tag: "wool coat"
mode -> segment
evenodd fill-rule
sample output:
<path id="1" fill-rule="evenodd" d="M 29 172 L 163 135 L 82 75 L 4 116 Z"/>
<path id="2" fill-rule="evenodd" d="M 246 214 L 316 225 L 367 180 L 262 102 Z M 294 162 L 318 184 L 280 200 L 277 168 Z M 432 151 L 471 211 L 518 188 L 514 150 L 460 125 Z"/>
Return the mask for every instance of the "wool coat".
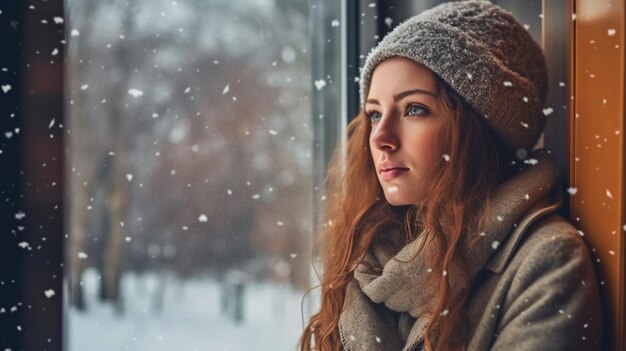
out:
<path id="1" fill-rule="evenodd" d="M 603 332 L 599 287 L 589 253 L 582 234 L 563 218 L 554 213 L 562 201 L 556 182 L 556 169 L 552 160 L 546 155 L 538 155 L 526 163 L 528 168 L 497 187 L 492 197 L 488 224 L 468 253 L 469 261 L 466 268 L 472 277 L 469 297 L 466 306 L 470 324 L 468 351 L 600 350 L 602 346 Z M 431 306 L 416 303 L 423 299 L 436 301 L 437 289 L 424 283 L 433 270 L 427 267 L 428 242 L 420 252 L 421 236 L 393 256 L 372 246 L 365 259 L 370 265 L 382 267 L 382 273 L 371 272 L 364 263 L 359 265 L 346 291 L 346 297 L 338 325 L 343 349 L 347 351 L 374 350 L 380 351 L 423 350 L 424 329 L 431 319 L 429 312 Z M 446 271 L 451 286 L 456 286 L 455 273 Z"/>

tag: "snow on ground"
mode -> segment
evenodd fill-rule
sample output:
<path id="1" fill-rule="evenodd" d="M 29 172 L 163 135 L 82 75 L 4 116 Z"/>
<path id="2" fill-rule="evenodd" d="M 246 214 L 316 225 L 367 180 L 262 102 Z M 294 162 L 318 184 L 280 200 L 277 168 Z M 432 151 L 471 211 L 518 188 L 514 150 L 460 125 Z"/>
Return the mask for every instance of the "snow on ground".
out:
<path id="1" fill-rule="evenodd" d="M 96 298 L 99 285 L 97 273 L 93 270 L 87 270 L 83 278 L 87 311 L 82 313 L 74 308 L 69 309 L 67 324 L 68 351 L 166 350 L 189 351 L 213 350 L 220 351 L 251 350 L 295 350 L 302 327 L 300 305 L 303 292 L 267 283 L 248 283 L 244 293 L 244 317 L 240 325 L 223 315 L 220 308 L 220 283 L 211 279 L 180 281 L 169 275 L 146 274 L 142 275 L 126 274 L 121 281 L 124 295 L 124 314 L 117 315 L 111 305 L 99 303 Z M 158 291 L 162 291 L 162 312 L 158 312 Z"/>

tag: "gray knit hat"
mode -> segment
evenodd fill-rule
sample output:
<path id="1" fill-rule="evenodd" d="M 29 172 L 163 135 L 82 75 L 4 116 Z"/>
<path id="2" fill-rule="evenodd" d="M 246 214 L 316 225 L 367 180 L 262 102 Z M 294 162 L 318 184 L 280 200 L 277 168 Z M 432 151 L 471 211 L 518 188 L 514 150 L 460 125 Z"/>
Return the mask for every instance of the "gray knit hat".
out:
<path id="1" fill-rule="evenodd" d="M 547 72 L 545 60 L 541 49 L 528 32 L 511 14 L 488 1 L 472 0 L 468 1 L 444 3 L 409 19 L 398 25 L 370 52 L 361 71 L 360 86 L 361 107 L 365 103 L 372 74 L 376 66 L 385 59 L 396 56 L 408 58 L 428 67 L 445 81 L 482 115 L 500 138 L 514 151 L 520 148 L 530 149 L 535 144 L 545 125 L 546 119 L 542 110 L 547 95 Z"/>

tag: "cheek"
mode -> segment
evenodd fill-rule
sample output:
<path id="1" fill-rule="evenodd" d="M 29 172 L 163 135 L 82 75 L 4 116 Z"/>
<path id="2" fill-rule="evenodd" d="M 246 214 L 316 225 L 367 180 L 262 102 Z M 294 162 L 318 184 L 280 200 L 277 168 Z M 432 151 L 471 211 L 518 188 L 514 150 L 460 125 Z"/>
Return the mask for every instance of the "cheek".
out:
<path id="1" fill-rule="evenodd" d="M 376 155 L 380 152 L 375 146 L 372 141 L 371 134 L 370 132 L 368 139 L 368 146 L 370 154 L 373 160 L 377 159 L 376 158 Z"/>
<path id="2" fill-rule="evenodd" d="M 423 130 L 413 134 L 411 138 L 412 142 L 411 143 L 410 148 L 417 159 L 430 166 L 434 165 L 435 163 L 442 155 L 441 139 L 436 130 L 432 131 L 428 130 Z"/>

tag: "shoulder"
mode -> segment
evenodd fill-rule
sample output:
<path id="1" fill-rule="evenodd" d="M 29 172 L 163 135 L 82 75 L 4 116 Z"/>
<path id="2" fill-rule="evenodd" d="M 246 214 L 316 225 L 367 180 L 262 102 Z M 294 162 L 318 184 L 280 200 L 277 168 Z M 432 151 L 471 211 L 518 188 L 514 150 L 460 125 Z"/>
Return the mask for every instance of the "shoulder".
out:
<path id="1" fill-rule="evenodd" d="M 551 214 L 540 219 L 528 228 L 513 259 L 516 262 L 523 265 L 526 270 L 531 270 L 534 268 L 542 268 L 546 269 L 551 267 L 556 268 L 574 262 L 578 264 L 591 267 L 591 259 L 588 248 L 582 237 L 582 232 L 577 231 L 572 224 L 559 215 Z"/>
<path id="2" fill-rule="evenodd" d="M 558 215 L 547 215 L 529 227 L 511 261 L 503 273 L 507 284 L 504 293 L 498 330 L 497 350 L 507 350 L 516 345 L 522 350 L 561 350 L 576 349 L 582 341 L 595 350 L 602 341 L 602 322 L 600 304 L 599 287 L 589 252 L 583 238 L 571 224 Z M 543 334 L 538 330 L 551 331 Z"/>

